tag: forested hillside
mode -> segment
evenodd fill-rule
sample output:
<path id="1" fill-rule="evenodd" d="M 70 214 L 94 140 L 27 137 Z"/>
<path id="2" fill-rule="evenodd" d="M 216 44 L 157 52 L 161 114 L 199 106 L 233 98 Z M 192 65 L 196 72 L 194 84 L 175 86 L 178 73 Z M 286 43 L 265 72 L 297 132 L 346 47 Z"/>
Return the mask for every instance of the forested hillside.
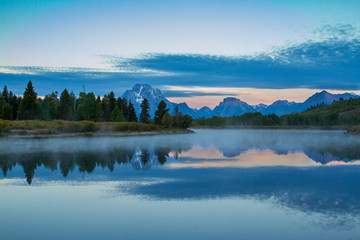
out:
<path id="1" fill-rule="evenodd" d="M 338 126 L 345 127 L 355 126 L 360 124 L 360 99 L 356 98 L 354 99 L 334 101 L 331 105 L 320 104 L 314 107 L 310 107 L 306 111 L 299 113 L 288 114 L 280 116 L 280 117 L 274 114 L 263 115 L 259 112 L 251 113 L 246 113 L 240 116 L 226 117 L 219 117 L 215 116 L 211 118 L 200 118 L 195 121 L 195 125 L 201 126 L 220 127 L 228 126 L 245 127 L 259 127 L 263 126 L 276 127 L 276 126 L 283 127 L 328 127 Z"/>

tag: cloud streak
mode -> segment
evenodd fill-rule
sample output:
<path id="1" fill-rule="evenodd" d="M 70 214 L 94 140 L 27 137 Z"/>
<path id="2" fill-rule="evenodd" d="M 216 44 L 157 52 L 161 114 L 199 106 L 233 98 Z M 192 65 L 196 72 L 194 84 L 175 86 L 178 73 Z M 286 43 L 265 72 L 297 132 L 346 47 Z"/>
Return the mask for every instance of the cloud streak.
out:
<path id="1" fill-rule="evenodd" d="M 131 58 L 123 58 L 111 56 L 101 56 L 110 64 L 109 68 L 59 68 L 37 67 L 0 67 L 0 82 L 2 86 L 6 84 L 18 94 L 22 93 L 27 81 L 32 80 L 41 95 L 54 91 L 62 91 L 65 87 L 76 92 L 83 91 L 84 84 L 87 91 L 93 91 L 97 94 L 103 95 L 110 90 L 117 91 L 118 96 L 135 83 L 148 83 L 156 87 L 173 86 L 191 87 L 193 86 L 213 88 L 246 88 L 269 89 L 286 89 L 293 88 L 348 90 L 360 90 L 360 38 L 357 34 L 357 29 L 350 25 L 342 25 L 334 27 L 327 25 L 317 31 L 323 38 L 316 41 L 308 41 L 273 50 L 273 51 L 252 56 L 232 56 L 189 54 L 145 54 Z M 220 96 L 229 96 L 229 93 L 217 92 L 205 92 L 200 90 L 188 91 L 179 91 L 175 89 L 167 89 L 165 93 L 169 97 Z"/>
<path id="2" fill-rule="evenodd" d="M 187 86 L 196 84 L 202 86 L 269 88 L 281 89 L 286 88 L 351 89 L 356 90 L 360 88 L 359 80 L 360 76 L 360 41 L 356 39 L 350 40 L 337 40 L 331 39 L 323 42 L 307 42 L 296 45 L 267 54 L 263 54 L 253 57 L 232 57 L 208 55 L 176 54 L 159 54 L 143 55 L 142 57 L 129 59 L 126 63 L 137 67 L 172 73 L 177 76 L 168 78 L 169 84 Z M 121 63 L 115 66 L 121 67 Z"/>

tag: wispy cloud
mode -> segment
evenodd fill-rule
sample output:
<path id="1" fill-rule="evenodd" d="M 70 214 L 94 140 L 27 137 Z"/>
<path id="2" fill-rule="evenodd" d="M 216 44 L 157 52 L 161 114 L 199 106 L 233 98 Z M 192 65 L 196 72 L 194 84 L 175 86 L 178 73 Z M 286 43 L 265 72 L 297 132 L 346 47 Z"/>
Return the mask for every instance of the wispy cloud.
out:
<path id="1" fill-rule="evenodd" d="M 327 41 L 317 42 L 310 41 L 273 52 L 256 56 L 244 56 L 234 57 L 207 55 L 177 54 L 156 54 L 146 55 L 136 58 L 129 59 L 127 63 L 138 67 L 143 68 L 172 73 L 177 75 L 166 80 L 168 84 L 188 86 L 192 85 L 232 87 L 277 88 L 297 88 L 356 89 L 360 89 L 360 42 L 358 39 L 346 40 L 328 39 Z M 121 63 L 115 66 L 121 67 Z"/>
<path id="2" fill-rule="evenodd" d="M 178 86 L 187 87 L 196 86 L 200 87 L 281 89 L 296 88 L 317 89 L 360 90 L 360 40 L 357 29 L 351 25 L 343 25 L 333 26 L 327 25 L 316 31 L 323 38 L 290 45 L 269 52 L 251 56 L 232 56 L 189 54 L 145 54 L 135 57 L 129 58 L 110 56 L 101 56 L 111 65 L 107 68 L 60 68 L 38 67 L 0 67 L 0 83 L 11 85 L 12 89 L 23 89 L 28 80 L 32 80 L 39 89 L 45 93 L 55 90 L 60 91 L 66 87 L 77 92 L 82 90 L 85 84 L 87 90 L 101 95 L 111 90 L 118 91 L 118 95 L 136 83 L 149 83 L 154 86 Z M 225 92 L 209 92 L 197 90 L 186 90 L 167 89 L 166 94 L 173 97 L 214 96 L 233 95 Z"/>

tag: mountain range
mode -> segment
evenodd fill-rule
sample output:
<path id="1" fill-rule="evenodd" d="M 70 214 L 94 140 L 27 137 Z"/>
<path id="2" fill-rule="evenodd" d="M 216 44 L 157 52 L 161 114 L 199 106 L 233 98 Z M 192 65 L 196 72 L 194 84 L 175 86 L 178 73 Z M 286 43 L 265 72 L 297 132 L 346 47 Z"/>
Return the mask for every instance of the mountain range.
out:
<path id="1" fill-rule="evenodd" d="M 153 88 L 147 84 L 136 84 L 131 90 L 127 90 L 122 96 L 122 98 L 126 98 L 128 102 L 131 101 L 134 105 L 137 114 L 139 115 L 141 111 L 140 104 L 145 97 L 149 102 L 150 108 L 150 114 L 152 118 L 161 100 L 165 101 L 170 113 L 173 113 L 176 105 L 181 113 L 187 114 L 194 118 L 218 116 L 225 117 L 234 116 L 238 116 L 248 112 L 259 112 L 263 114 L 271 114 L 282 115 L 297 112 L 301 112 L 312 106 L 315 106 L 322 103 L 326 104 L 330 104 L 334 101 L 337 101 L 341 99 L 359 98 L 360 96 L 352 93 L 332 94 L 326 91 L 317 92 L 302 103 L 290 102 L 286 100 L 279 100 L 269 105 L 261 104 L 253 106 L 237 98 L 231 97 L 224 98 L 213 110 L 206 106 L 199 109 L 190 108 L 186 103 L 175 103 L 171 102 L 163 95 L 159 89 Z"/>

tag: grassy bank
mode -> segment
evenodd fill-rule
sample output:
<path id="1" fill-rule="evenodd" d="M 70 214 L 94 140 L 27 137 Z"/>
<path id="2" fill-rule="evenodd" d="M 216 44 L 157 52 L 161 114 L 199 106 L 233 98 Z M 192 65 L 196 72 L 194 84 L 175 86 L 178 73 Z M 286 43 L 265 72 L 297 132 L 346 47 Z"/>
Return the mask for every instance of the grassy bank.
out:
<path id="1" fill-rule="evenodd" d="M 360 125 L 356 125 L 358 126 L 353 126 L 348 129 L 347 132 L 347 133 L 354 134 L 360 134 Z"/>
<path id="2" fill-rule="evenodd" d="M 158 125 L 145 124 L 132 122 L 104 122 L 82 121 L 61 121 L 63 120 L 45 121 L 30 120 L 26 121 L 9 121 L 0 119 L 0 135 L 3 137 L 51 137 L 74 136 L 120 136 L 143 135 L 168 134 L 177 133 L 189 133 L 192 131 L 185 129 L 168 129 Z"/>

